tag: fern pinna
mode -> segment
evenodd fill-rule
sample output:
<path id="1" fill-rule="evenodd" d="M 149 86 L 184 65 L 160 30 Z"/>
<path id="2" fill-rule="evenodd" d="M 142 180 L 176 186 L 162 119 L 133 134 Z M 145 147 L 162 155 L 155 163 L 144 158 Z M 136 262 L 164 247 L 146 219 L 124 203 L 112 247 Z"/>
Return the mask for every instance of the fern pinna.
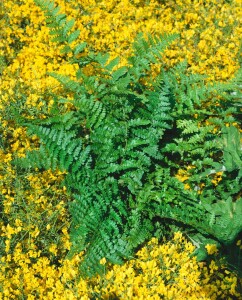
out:
<path id="1" fill-rule="evenodd" d="M 124 259 L 132 257 L 134 250 L 155 232 L 154 220 L 158 217 L 161 223 L 172 220 L 178 224 L 184 224 L 195 231 L 225 244 L 232 243 L 242 228 L 242 223 L 239 217 L 242 205 L 239 196 L 239 186 L 241 182 L 241 149 L 236 148 L 236 160 L 231 168 L 225 168 L 232 150 L 222 146 L 227 123 L 230 128 L 228 134 L 234 134 L 238 140 L 239 131 L 231 125 L 236 119 L 237 106 L 233 106 L 229 91 L 238 87 L 240 75 L 230 84 L 203 85 L 204 76 L 188 75 L 186 62 L 168 71 L 161 70 L 154 80 L 150 74 L 152 63 L 161 63 L 161 55 L 168 44 L 175 40 L 177 35 L 149 37 L 138 36 L 133 46 L 133 54 L 128 60 L 127 66 L 119 67 L 119 58 L 111 60 L 108 54 L 88 52 L 85 56 L 77 56 L 87 45 L 83 42 L 72 48 L 70 44 L 78 38 L 78 31 L 70 32 L 75 22 L 67 20 L 65 15 L 59 13 L 59 8 L 49 1 L 37 0 L 35 2 L 46 12 L 47 21 L 57 42 L 64 46 L 63 53 L 71 53 L 69 63 L 76 63 L 80 66 L 75 80 L 59 74 L 49 74 L 60 82 L 66 90 L 73 92 L 72 109 L 68 111 L 64 105 L 70 101 L 56 94 L 57 102 L 46 119 L 33 120 L 22 119 L 21 125 L 27 126 L 29 135 L 37 135 L 41 143 L 40 149 L 28 152 L 26 158 L 15 162 L 23 167 L 56 168 L 67 171 L 65 184 L 74 199 L 69 206 L 72 218 L 71 235 L 72 246 L 69 256 L 84 249 L 85 253 L 80 269 L 83 275 L 91 276 L 96 272 L 102 272 L 103 268 L 98 262 L 104 257 L 113 263 L 122 263 Z M 187 181 L 189 189 L 184 189 L 184 184 L 175 177 L 179 169 L 191 166 Z M 209 175 L 224 169 L 224 179 L 218 187 L 212 185 Z M 86 76 L 83 67 L 90 64 L 97 70 L 96 75 Z M 211 108 L 205 108 L 208 100 Z M 205 184 L 200 191 L 201 182 Z M 234 188 L 228 188 L 233 184 Z"/>

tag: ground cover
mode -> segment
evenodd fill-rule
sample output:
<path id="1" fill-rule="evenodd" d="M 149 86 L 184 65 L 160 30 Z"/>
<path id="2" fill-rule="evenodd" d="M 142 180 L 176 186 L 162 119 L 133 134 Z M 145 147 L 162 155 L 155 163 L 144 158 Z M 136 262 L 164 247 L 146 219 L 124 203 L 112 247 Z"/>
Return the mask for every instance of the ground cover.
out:
<path id="1" fill-rule="evenodd" d="M 51 41 L 43 13 L 33 1 L 5 1 L 1 5 L 1 92 L 1 153 L 0 181 L 1 195 L 1 269 L 0 278 L 2 299 L 161 299 L 226 299 L 239 298 L 239 277 L 236 270 L 232 270 L 221 257 L 213 240 L 205 248 L 208 254 L 207 261 L 197 262 L 196 258 L 190 256 L 197 246 L 187 233 L 170 234 L 170 241 L 158 241 L 154 238 L 147 244 L 143 244 L 133 260 L 129 260 L 123 266 L 113 266 L 103 258 L 101 262 L 106 276 L 98 276 L 91 279 L 78 279 L 78 269 L 83 253 L 77 254 L 70 261 L 66 256 L 71 247 L 69 232 L 70 222 L 68 203 L 73 199 L 61 183 L 65 175 L 65 171 L 54 171 L 29 168 L 24 171 L 11 163 L 14 159 L 24 157 L 27 150 L 39 147 L 40 143 L 37 137 L 29 137 L 24 126 L 19 126 L 17 120 L 13 119 L 16 108 L 21 107 L 21 113 L 29 119 L 46 119 L 55 103 L 54 93 L 72 100 L 73 92 L 66 93 L 62 86 L 52 77 L 48 76 L 47 72 L 55 72 L 75 78 L 78 64 L 70 64 L 68 54 L 60 53 L 60 46 Z M 132 52 L 131 43 L 138 32 L 151 33 L 179 33 L 180 37 L 166 50 L 162 62 L 165 71 L 186 58 L 188 62 L 188 73 L 208 74 L 207 82 L 230 80 L 240 66 L 241 3 L 237 1 L 110 1 L 56 1 L 67 16 L 76 18 L 75 29 L 80 29 L 80 39 L 89 45 L 87 51 L 108 51 L 112 57 L 118 55 L 122 58 L 118 67 L 125 65 L 128 57 Z M 194 167 L 185 164 L 176 175 L 188 190 L 190 171 Z M 210 175 L 213 186 L 218 186 L 225 177 L 225 171 L 221 170 Z M 159 64 L 154 64 L 150 73 L 154 78 L 159 72 Z M 241 246 L 241 242 L 238 237 L 234 243 L 236 257 Z M 95 72 L 93 66 L 87 65 L 84 71 L 87 76 Z M 240 125 L 235 119 L 228 125 L 238 129 Z M 71 103 L 65 103 L 62 110 L 72 108 Z M 233 201 L 239 200 L 240 192 L 235 192 Z M 214 127 L 214 134 L 219 130 Z M 202 193 L 203 186 L 198 186 Z"/>

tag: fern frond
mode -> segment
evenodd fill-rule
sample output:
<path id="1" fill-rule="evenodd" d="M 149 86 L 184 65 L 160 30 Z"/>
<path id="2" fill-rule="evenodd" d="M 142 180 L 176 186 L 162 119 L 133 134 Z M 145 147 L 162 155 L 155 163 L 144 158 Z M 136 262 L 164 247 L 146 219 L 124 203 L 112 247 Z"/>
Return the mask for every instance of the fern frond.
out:
<path id="1" fill-rule="evenodd" d="M 42 145 L 41 145 L 39 149 L 37 150 L 27 151 L 26 156 L 27 157 L 21 158 L 17 158 L 12 161 L 13 163 L 14 164 L 21 168 L 26 169 L 35 169 L 35 168 L 48 170 L 52 168 L 53 168 L 50 157 L 47 155 L 46 150 Z"/>
<path id="2" fill-rule="evenodd" d="M 68 20 L 66 14 L 59 14 L 60 8 L 55 5 L 54 1 L 38 0 L 34 0 L 37 5 L 44 11 L 47 25 L 50 29 L 50 35 L 53 35 L 52 41 L 64 45 L 61 51 L 63 53 L 68 53 L 73 51 L 73 50 L 70 46 L 71 43 L 77 40 L 80 34 L 80 30 L 76 30 L 72 32 L 71 31 L 74 26 L 75 21 L 74 19 Z M 86 45 L 85 43 L 81 43 L 74 49 L 74 54 L 76 55 L 84 50 Z"/>
<path id="3" fill-rule="evenodd" d="M 68 90 L 72 92 L 79 93 L 83 90 L 81 84 L 75 81 L 70 79 L 69 76 L 59 74 L 51 72 L 47 74 L 49 75 L 56 79 Z"/>

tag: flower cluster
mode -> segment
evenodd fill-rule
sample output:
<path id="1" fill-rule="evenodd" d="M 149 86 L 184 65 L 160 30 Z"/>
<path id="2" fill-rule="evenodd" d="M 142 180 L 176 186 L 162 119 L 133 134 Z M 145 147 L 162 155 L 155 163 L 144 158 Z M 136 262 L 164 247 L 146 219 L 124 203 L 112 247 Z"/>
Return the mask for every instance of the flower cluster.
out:
<path id="1" fill-rule="evenodd" d="M 210 264 L 198 263 L 191 255 L 195 247 L 192 243 L 187 241 L 181 233 L 175 232 L 173 240 L 160 245 L 155 237 L 145 246 L 138 251 L 135 258 L 120 266 L 105 266 L 106 262 L 104 257 L 101 262 L 106 270 L 104 276 L 97 276 L 88 280 L 78 279 L 78 264 L 81 259 L 81 253 L 70 260 L 65 259 L 59 260 L 58 264 L 53 264 L 48 257 L 43 255 L 34 248 L 24 253 L 20 242 L 16 245 L 13 254 L 8 254 L 2 257 L 0 261 L 2 270 L 0 277 L 2 284 L 2 291 L 0 295 L 7 299 L 15 299 L 23 297 L 27 299 L 114 299 L 190 299 L 228 299 L 232 296 L 239 297 L 236 287 L 238 278 L 218 261 L 212 260 Z"/>
<path id="2" fill-rule="evenodd" d="M 99 293 L 101 293 L 103 299 L 107 299 L 111 295 L 120 299 L 209 299 L 218 299 L 218 296 L 225 300 L 228 296 L 227 292 L 236 294 L 235 287 L 237 283 L 236 277 L 231 278 L 230 273 L 222 266 L 220 266 L 213 260 L 208 267 L 202 263 L 197 263 L 195 257 L 191 258 L 191 255 L 195 247 L 183 237 L 180 232 L 176 232 L 172 241 L 159 245 L 158 240 L 154 238 L 144 247 L 137 252 L 135 259 L 128 262 L 122 266 L 115 266 L 112 270 L 108 271 L 100 286 L 100 290 L 96 288 Z M 221 272 L 219 277 L 214 281 L 208 279 L 216 270 Z"/>

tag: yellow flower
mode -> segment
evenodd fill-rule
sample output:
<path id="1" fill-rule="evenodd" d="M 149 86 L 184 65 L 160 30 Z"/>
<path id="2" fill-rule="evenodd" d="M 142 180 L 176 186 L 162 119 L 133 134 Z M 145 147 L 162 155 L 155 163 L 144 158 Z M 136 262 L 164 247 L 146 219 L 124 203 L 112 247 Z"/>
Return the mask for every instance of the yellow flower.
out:
<path id="1" fill-rule="evenodd" d="M 178 231 L 174 233 L 174 241 L 181 241 L 182 239 L 182 233 Z"/>
<path id="2" fill-rule="evenodd" d="M 207 244 L 205 247 L 209 255 L 217 254 L 218 252 L 217 246 L 214 244 Z"/>
<path id="3" fill-rule="evenodd" d="M 242 241 L 240 240 L 238 240 L 236 244 L 238 246 L 240 246 Z"/>
<path id="4" fill-rule="evenodd" d="M 49 246 L 49 251 L 55 255 L 56 257 L 57 253 L 57 245 L 55 244 L 51 244 L 50 248 Z"/>
<path id="5" fill-rule="evenodd" d="M 33 238 L 36 238 L 39 234 L 40 232 L 38 228 L 39 227 L 35 227 L 34 231 L 33 231 L 30 233 Z"/>
<path id="6" fill-rule="evenodd" d="M 7 225 L 5 229 L 6 234 L 5 234 L 8 239 L 11 239 L 11 235 L 15 234 L 15 229 L 8 224 Z"/>
<path id="7" fill-rule="evenodd" d="M 101 259 L 100 262 L 101 265 L 105 265 L 107 261 L 105 257 Z"/>
<path id="8" fill-rule="evenodd" d="M 5 242 L 5 249 L 6 253 L 8 253 L 10 249 L 10 239 L 7 239 Z"/>

